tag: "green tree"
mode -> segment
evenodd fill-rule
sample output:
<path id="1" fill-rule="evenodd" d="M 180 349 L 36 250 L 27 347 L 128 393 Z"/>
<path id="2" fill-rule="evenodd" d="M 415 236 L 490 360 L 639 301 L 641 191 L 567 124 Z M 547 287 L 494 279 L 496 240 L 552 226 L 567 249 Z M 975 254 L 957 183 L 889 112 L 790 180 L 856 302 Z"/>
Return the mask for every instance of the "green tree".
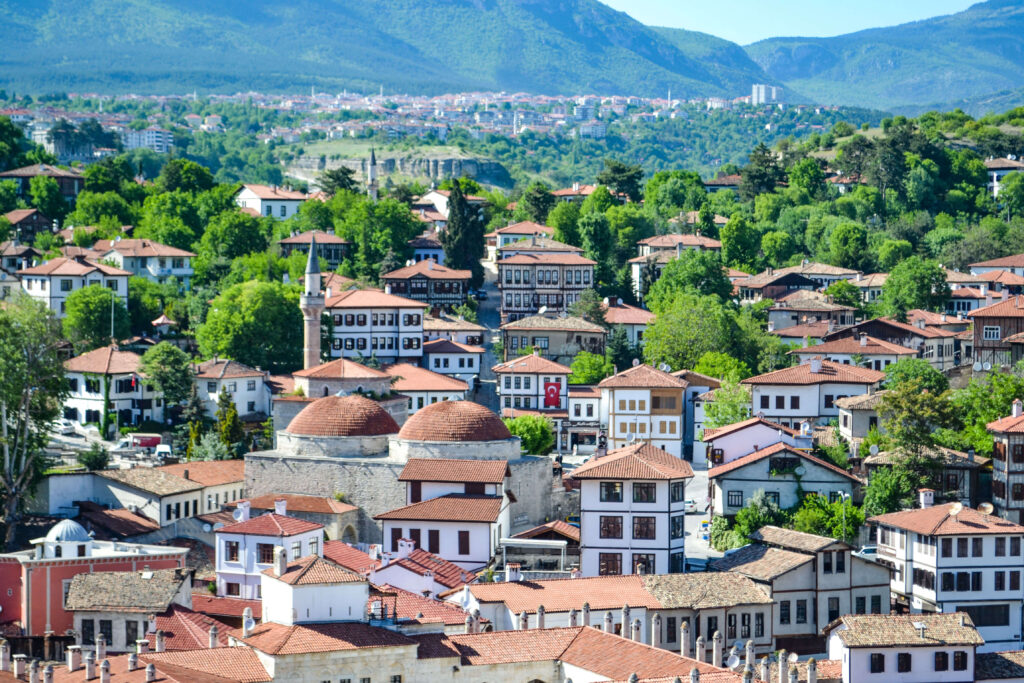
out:
<path id="1" fill-rule="evenodd" d="M 746 379 L 753 374 L 747 364 L 728 354 L 715 351 L 709 351 L 702 356 L 694 368 L 694 372 L 711 377 L 736 380 Z"/>
<path id="2" fill-rule="evenodd" d="M 201 437 L 193 450 L 193 455 L 189 460 L 206 461 L 225 460 L 232 459 L 233 455 L 233 451 L 225 444 L 217 433 L 209 432 Z"/>
<path id="3" fill-rule="evenodd" d="M 949 381 L 943 373 L 933 367 L 929 361 L 919 358 L 903 358 L 885 368 L 886 379 L 884 383 L 885 389 L 894 389 L 908 382 L 915 382 L 920 390 L 929 392 L 933 395 L 942 395 L 949 387 Z"/>
<path id="4" fill-rule="evenodd" d="M 231 286 L 214 299 L 203 323 L 199 326 L 197 337 L 200 353 L 207 358 L 216 355 L 235 359 L 244 364 L 277 372 L 288 372 L 298 368 L 301 359 L 299 351 L 302 347 L 302 318 L 298 306 L 298 292 L 279 283 L 250 282 Z"/>
<path id="5" fill-rule="evenodd" d="M 549 214 L 555 206 L 557 200 L 546 184 L 538 181 L 530 185 L 520 198 L 518 203 L 533 222 L 545 225 Z"/>
<path id="6" fill-rule="evenodd" d="M 568 378 L 569 384 L 595 384 L 615 373 L 615 367 L 610 359 L 605 356 L 585 351 L 579 351 L 571 364 L 571 373 Z"/>
<path id="7" fill-rule="evenodd" d="M 911 256 L 913 252 L 913 246 L 909 241 L 903 240 L 887 240 L 879 247 L 878 256 L 878 267 L 881 272 L 889 272 L 901 262 Z"/>
<path id="8" fill-rule="evenodd" d="M 232 395 L 223 387 L 218 395 L 216 415 L 216 431 L 222 443 L 230 449 L 236 449 L 245 440 L 245 432 Z"/>
<path id="9" fill-rule="evenodd" d="M 215 184 L 213 176 L 207 168 L 191 160 L 178 158 L 169 160 L 163 167 L 156 181 L 157 187 L 163 192 L 185 191 L 192 194 L 210 190 Z"/>
<path id="10" fill-rule="evenodd" d="M 323 171 L 317 178 L 317 184 L 323 192 L 329 195 L 333 195 L 341 191 L 359 192 L 360 188 L 355 178 L 354 170 L 345 166 L 340 166 L 337 168 Z"/>
<path id="11" fill-rule="evenodd" d="M 847 280 L 838 280 L 825 289 L 825 294 L 829 296 L 835 304 L 854 307 L 859 310 L 863 305 L 859 288 Z"/>
<path id="12" fill-rule="evenodd" d="M 1013 172 L 1005 176 L 1000 182 L 999 199 L 1004 205 L 1008 218 L 1024 216 L 1024 173 L 1018 172 Z"/>
<path id="13" fill-rule="evenodd" d="M 906 312 L 911 309 L 922 309 L 933 311 L 941 309 L 949 297 L 950 291 L 944 269 L 937 262 L 913 256 L 904 260 L 893 268 L 882 288 L 882 305 L 886 314 L 900 321 L 906 321 Z"/>
<path id="14" fill-rule="evenodd" d="M 128 302 L 127 307 L 129 314 L 131 332 L 138 334 L 147 333 L 152 330 L 151 322 L 160 316 L 164 311 L 167 305 L 178 302 L 179 293 L 177 287 L 166 283 L 162 284 L 140 276 L 133 276 L 129 278 L 128 291 Z"/>
<path id="15" fill-rule="evenodd" d="M 878 414 L 891 442 L 896 449 L 909 454 L 921 454 L 935 446 L 934 433 L 936 429 L 952 427 L 956 422 L 955 414 L 947 394 L 935 394 L 924 389 L 923 380 L 912 379 L 903 382 L 888 390 L 882 398 L 878 410 Z"/>
<path id="16" fill-rule="evenodd" d="M 726 378 L 722 380 L 720 388 L 714 390 L 714 400 L 705 403 L 705 428 L 717 428 L 745 420 L 750 417 L 750 408 L 751 400 L 750 393 L 744 385 L 740 384 L 738 380 L 730 378 Z"/>
<path id="17" fill-rule="evenodd" d="M 550 212 L 547 217 L 548 225 L 553 228 L 553 240 L 579 247 L 582 243 L 579 235 L 578 224 L 580 216 L 580 207 L 574 202 L 559 202 Z"/>
<path id="18" fill-rule="evenodd" d="M 602 213 L 584 213 L 578 223 L 582 247 L 586 257 L 596 262 L 595 271 L 595 279 L 601 283 L 607 283 L 610 277 L 610 262 L 613 244 L 610 222 L 606 215 Z"/>
<path id="19" fill-rule="evenodd" d="M 4 214 L 17 208 L 18 206 L 18 186 L 16 182 L 12 180 L 4 180 L 0 182 L 0 214 Z"/>
<path id="20" fill-rule="evenodd" d="M 59 321 L 45 305 L 29 297 L 17 295 L 0 308 L 0 455 L 0 523 L 3 527 L 3 545 L 9 545 L 36 485 L 42 477 L 46 462 L 44 448 L 49 439 L 50 426 L 59 415 L 68 390 L 64 375 Z"/>
<path id="21" fill-rule="evenodd" d="M 686 250 L 665 266 L 660 277 L 653 284 L 645 296 L 645 302 L 651 310 L 657 312 L 668 307 L 675 298 L 683 293 L 718 296 L 723 302 L 732 299 L 733 286 L 717 254 L 711 251 Z"/>
<path id="22" fill-rule="evenodd" d="M 592 323 L 608 328 L 608 324 L 605 318 L 605 313 L 606 309 L 603 298 L 592 288 L 584 289 L 579 295 L 578 299 L 569 306 L 568 311 L 570 315 L 582 318 Z"/>
<path id="23" fill-rule="evenodd" d="M 193 372 L 189 356 L 178 347 L 166 341 L 162 341 L 146 351 L 140 362 L 140 371 L 163 396 L 166 403 L 170 405 L 180 404 L 188 398 L 193 388 Z"/>
<path id="24" fill-rule="evenodd" d="M 722 306 L 717 297 L 682 294 L 676 298 L 669 308 L 658 311 L 658 316 L 649 326 L 645 334 L 644 357 L 649 364 L 656 366 L 663 362 L 674 368 L 692 368 L 707 351 L 722 351 L 727 353 L 733 350 L 738 328 L 734 316 Z"/>
<path id="25" fill-rule="evenodd" d="M 106 219 L 111 219 L 119 225 L 134 225 L 136 216 L 134 211 L 127 201 L 114 191 L 100 193 L 87 191 L 82 191 L 77 197 L 74 211 L 67 215 L 67 222 L 76 225 L 98 225 Z"/>
<path id="26" fill-rule="evenodd" d="M 788 171 L 789 185 L 804 189 L 812 198 L 820 198 L 824 196 L 825 190 L 825 175 L 821 163 L 818 159 L 809 157 L 801 160 L 792 166 Z"/>
<path id="27" fill-rule="evenodd" d="M 617 200 L 613 196 L 607 187 L 599 184 L 583 202 L 580 208 L 581 216 L 595 213 L 600 214 L 606 213 L 608 209 L 618 204 Z"/>
<path id="28" fill-rule="evenodd" d="M 638 165 L 630 165 L 614 159 L 606 158 L 604 162 L 604 168 L 596 177 L 597 183 L 611 188 L 615 193 L 625 195 L 633 202 L 639 202 L 642 196 L 642 181 L 644 173 L 642 167 Z"/>
<path id="29" fill-rule="evenodd" d="M 197 459 L 195 452 L 205 429 L 206 418 L 204 405 L 198 394 L 198 388 L 193 383 L 188 401 L 182 408 L 181 418 L 185 426 L 185 444 L 186 461 Z"/>
<path id="30" fill-rule="evenodd" d="M 797 531 L 849 541 L 856 538 L 859 530 L 865 521 L 864 513 L 848 499 L 842 499 L 830 503 L 826 497 L 812 493 L 804 497 L 802 504 L 792 518 L 793 528 Z"/>
<path id="31" fill-rule="evenodd" d="M 848 268 L 857 270 L 863 268 L 867 255 L 867 232 L 861 225 L 851 222 L 845 222 L 836 227 L 832 232 L 829 238 L 829 260 L 831 264 L 844 268 Z"/>
<path id="32" fill-rule="evenodd" d="M 741 169 L 740 196 L 745 200 L 752 200 L 758 195 L 763 193 L 774 192 L 778 184 L 784 178 L 775 155 L 762 141 L 750 152 L 748 164 Z"/>
<path id="33" fill-rule="evenodd" d="M 98 443 L 94 442 L 89 449 L 78 453 L 76 457 L 77 462 L 89 471 L 97 471 L 106 469 L 110 459 L 108 451 Z"/>
<path id="34" fill-rule="evenodd" d="M 478 287 L 483 283 L 483 272 L 481 262 L 486 248 L 484 238 L 484 225 L 476 209 L 467 202 L 458 183 L 452 186 L 448 200 L 449 215 L 446 229 L 439 234 L 445 253 L 445 262 L 449 267 L 471 271 L 472 275 L 469 286 Z"/>
<path id="35" fill-rule="evenodd" d="M 720 237 L 722 243 L 721 260 L 725 265 L 735 267 L 748 267 L 756 261 L 761 239 L 756 231 L 742 214 L 737 212 L 733 214 L 727 223 L 721 230 Z"/>
<path id="36" fill-rule="evenodd" d="M 74 346 L 77 353 L 82 353 L 128 337 L 130 333 L 129 315 L 123 300 L 108 288 L 98 285 L 91 285 L 72 292 L 66 299 L 66 311 L 63 326 L 64 335 Z"/>
<path id="37" fill-rule="evenodd" d="M 739 538 L 747 539 L 755 532 L 765 526 L 774 525 L 780 525 L 784 520 L 784 516 L 776 503 L 768 498 L 763 489 L 758 489 L 751 497 L 748 502 L 736 515 L 733 528 L 734 532 Z"/>
<path id="38" fill-rule="evenodd" d="M 605 347 L 605 353 L 614 366 L 616 371 L 621 371 L 631 367 L 633 360 L 642 358 L 642 350 L 636 346 L 630 344 L 628 333 L 625 327 L 621 325 L 614 325 L 607 337 Z"/>
<path id="39" fill-rule="evenodd" d="M 527 453 L 533 455 L 546 455 L 550 453 L 555 441 L 554 429 L 550 420 L 546 417 L 534 415 L 523 415 L 515 418 L 506 418 L 504 421 L 510 433 L 520 437 L 522 449 Z"/>
<path id="40" fill-rule="evenodd" d="M 879 468 L 874 471 L 865 490 L 863 509 L 864 515 L 871 516 L 884 514 L 914 507 L 914 502 L 917 480 L 905 467 L 895 466 Z"/>
<path id="41" fill-rule="evenodd" d="M 796 251 L 796 244 L 792 237 L 789 233 L 782 231 L 771 231 L 764 233 L 761 237 L 761 250 L 766 260 L 774 266 L 778 267 L 785 263 Z"/>
<path id="42" fill-rule="evenodd" d="M 210 222 L 199 243 L 195 265 L 196 278 L 203 282 L 215 282 L 228 273 L 231 267 L 231 261 L 244 255 L 265 250 L 268 245 L 267 235 L 262 231 L 260 220 L 252 216 L 235 211 L 227 211 L 218 215 Z"/>
<path id="43" fill-rule="evenodd" d="M 31 201 L 31 206 L 37 209 L 44 215 L 48 217 L 62 220 L 67 214 L 70 208 L 63 196 L 57 181 L 53 178 L 41 175 L 32 177 L 29 184 L 29 194 Z"/>

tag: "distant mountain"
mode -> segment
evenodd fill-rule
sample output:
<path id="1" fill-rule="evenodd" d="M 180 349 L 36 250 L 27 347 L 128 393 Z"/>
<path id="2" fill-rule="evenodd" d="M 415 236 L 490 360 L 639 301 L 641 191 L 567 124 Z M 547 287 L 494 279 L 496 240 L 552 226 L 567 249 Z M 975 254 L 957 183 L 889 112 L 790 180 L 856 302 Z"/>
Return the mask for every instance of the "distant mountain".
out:
<path id="1" fill-rule="evenodd" d="M 670 90 L 681 98 L 702 95 L 735 96 L 749 92 L 750 84 L 766 77 L 735 45 L 699 34 L 651 29 L 595 0 L 229 0 L 0 0 L 0 46 L 0 86 L 17 91 L 161 92 L 258 90 L 303 92 L 311 85 L 334 90 L 345 88 L 374 92 L 383 84 L 385 90 L 425 94 L 482 89 L 560 94 L 578 93 L 660 95 Z"/>
<path id="2" fill-rule="evenodd" d="M 746 47 L 747 54 L 771 76 L 773 82 L 779 82 L 817 101 L 912 112 L 934 105 L 946 107 L 968 100 L 984 110 L 986 99 L 998 92 L 1024 88 L 1024 4 L 1019 0 L 988 0 L 956 14 L 886 28 L 872 29 L 831 38 L 772 38 Z M 1024 103 L 1023 92 L 1014 97 L 992 99 L 993 106 L 1011 106 Z"/>

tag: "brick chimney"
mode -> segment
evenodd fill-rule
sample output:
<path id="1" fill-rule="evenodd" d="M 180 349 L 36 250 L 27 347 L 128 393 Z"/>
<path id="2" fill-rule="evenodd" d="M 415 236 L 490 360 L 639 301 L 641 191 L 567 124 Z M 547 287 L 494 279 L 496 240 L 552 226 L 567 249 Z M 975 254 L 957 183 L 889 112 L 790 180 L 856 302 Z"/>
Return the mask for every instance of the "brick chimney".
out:
<path id="1" fill-rule="evenodd" d="M 275 576 L 280 577 L 287 572 L 287 555 L 284 547 L 275 545 L 273 557 L 273 572 Z"/>
<path id="2" fill-rule="evenodd" d="M 923 509 L 932 507 L 934 503 L 934 490 L 929 488 L 922 488 L 918 490 L 920 507 Z"/>

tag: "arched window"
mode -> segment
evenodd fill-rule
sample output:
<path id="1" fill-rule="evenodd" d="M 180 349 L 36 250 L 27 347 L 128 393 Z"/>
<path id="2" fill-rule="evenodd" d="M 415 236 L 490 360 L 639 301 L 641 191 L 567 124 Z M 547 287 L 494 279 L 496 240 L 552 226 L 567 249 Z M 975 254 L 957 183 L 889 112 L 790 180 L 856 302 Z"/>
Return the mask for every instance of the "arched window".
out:
<path id="1" fill-rule="evenodd" d="M 54 544 L 54 557 L 58 558 L 62 557 L 62 546 L 58 544 Z"/>
<path id="2" fill-rule="evenodd" d="M 322 395 L 323 397 L 327 397 L 328 395 L 328 388 L 326 385 L 323 387 L 323 391 Z"/>

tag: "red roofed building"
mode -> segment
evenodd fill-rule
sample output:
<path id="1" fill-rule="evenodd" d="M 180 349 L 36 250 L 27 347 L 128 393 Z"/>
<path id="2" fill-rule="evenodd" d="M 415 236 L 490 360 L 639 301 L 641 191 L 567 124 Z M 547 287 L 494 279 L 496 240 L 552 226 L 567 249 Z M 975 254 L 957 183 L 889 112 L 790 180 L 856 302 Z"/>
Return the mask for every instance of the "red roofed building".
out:
<path id="1" fill-rule="evenodd" d="M 813 357 L 820 357 L 835 363 L 871 368 L 875 370 L 882 370 L 901 359 L 917 357 L 920 351 L 868 336 L 866 332 L 861 332 L 858 337 L 846 337 L 834 339 L 823 343 L 794 350 L 789 353 L 798 357 L 800 363 L 809 363 Z"/>
<path id="2" fill-rule="evenodd" d="M 452 308 L 465 304 L 472 274 L 469 270 L 456 270 L 436 263 L 429 258 L 382 275 L 382 280 L 387 292 L 406 297 L 427 304 L 432 308 Z"/>
<path id="3" fill-rule="evenodd" d="M 350 358 L 374 356 L 384 362 L 412 359 L 418 359 L 422 356 L 423 316 L 428 304 L 377 290 L 348 290 L 334 295 L 326 300 L 326 312 L 332 317 L 333 329 L 331 344 L 331 357 Z"/>
<path id="4" fill-rule="evenodd" d="M 683 456 L 682 442 L 684 431 L 683 407 L 684 401 L 684 391 L 688 385 L 686 381 L 663 370 L 644 364 L 639 364 L 601 381 L 598 385 L 602 393 L 600 421 L 607 426 L 608 446 L 614 449 L 639 441 L 646 442 L 677 457 Z"/>
<path id="5" fill-rule="evenodd" d="M 66 310 L 66 299 L 73 292 L 88 286 L 96 285 L 111 289 L 127 306 L 128 282 L 131 272 L 81 257 L 72 258 L 58 257 L 39 265 L 22 269 L 15 274 L 21 279 L 23 292 L 42 302 L 60 318 L 64 317 Z"/>
<path id="6" fill-rule="evenodd" d="M 11 224 L 14 238 L 27 244 L 33 243 L 36 235 L 40 232 L 50 230 L 52 226 L 52 220 L 36 209 L 15 209 L 3 215 Z"/>
<path id="7" fill-rule="evenodd" d="M 656 316 L 646 309 L 624 303 L 620 298 L 613 296 L 605 297 L 604 304 L 605 323 L 612 326 L 622 326 L 626 331 L 628 340 L 631 345 L 642 347 L 647 326 L 653 322 Z"/>
<path id="8" fill-rule="evenodd" d="M 968 315 L 973 321 L 974 336 L 973 345 L 975 360 L 984 363 L 990 363 L 994 366 L 1013 364 L 1021 353 L 1021 347 L 1012 345 L 1007 339 L 1024 331 L 1024 295 L 1016 295 L 999 302 L 971 311 Z"/>
<path id="9" fill-rule="evenodd" d="M 594 286 L 594 270 L 595 262 L 582 256 L 578 248 L 543 239 L 517 242 L 499 249 L 498 272 L 498 285 L 501 295 L 501 319 L 503 323 L 536 314 L 542 309 L 553 314 L 567 311 L 569 306 L 579 298 L 581 292 Z"/>
<path id="10" fill-rule="evenodd" d="M 602 457 L 595 457 L 574 471 L 570 477 L 580 483 L 581 572 L 586 576 L 683 572 L 685 565 L 685 517 L 686 483 L 694 474 L 688 462 L 648 443 L 639 443 L 615 450 Z"/>
<path id="11" fill-rule="evenodd" d="M 859 338 L 860 333 L 865 333 L 870 337 L 915 350 L 936 369 L 945 370 L 954 367 L 960 363 L 960 350 L 956 332 L 943 326 L 935 326 L 919 316 L 911 323 L 903 323 L 890 318 L 881 317 L 840 328 L 831 329 L 821 339 L 825 342 L 847 337 Z"/>
<path id="12" fill-rule="evenodd" d="M 329 232 L 317 230 L 297 233 L 278 241 L 282 256 L 288 257 L 294 250 L 308 255 L 312 243 L 315 237 L 318 257 L 325 259 L 330 271 L 336 270 L 342 263 L 350 247 L 350 242 L 334 234 L 333 230 Z M 331 286 L 325 282 L 324 287 Z"/>
<path id="13" fill-rule="evenodd" d="M 374 569 L 370 576 L 371 582 L 378 585 L 385 584 L 398 587 L 418 595 L 434 598 L 443 593 L 477 581 L 477 575 L 454 563 L 424 549 L 414 548 L 412 542 L 407 539 L 399 545 L 397 552 L 386 553 L 380 566 Z"/>
<path id="14" fill-rule="evenodd" d="M 1019 398 L 1013 401 L 1010 415 L 987 424 L 987 430 L 993 435 L 992 468 L 992 501 L 999 516 L 1015 522 L 1024 523 L 1024 405 Z"/>
<path id="15" fill-rule="evenodd" d="M 434 339 L 423 344 L 423 362 L 425 367 L 436 373 L 449 376 L 462 381 L 471 389 L 475 386 L 477 377 L 481 369 L 481 361 L 486 350 L 481 346 L 467 344 L 447 339 Z"/>
<path id="16" fill-rule="evenodd" d="M 307 194 L 281 187 L 255 184 L 245 184 L 235 196 L 235 201 L 238 206 L 244 209 L 250 209 L 259 215 L 281 219 L 289 218 L 296 214 L 301 204 L 307 200 Z"/>
<path id="17" fill-rule="evenodd" d="M 398 363 L 384 367 L 384 371 L 394 380 L 391 385 L 393 390 L 408 398 L 408 415 L 412 415 L 427 405 L 443 401 L 465 401 L 469 385 L 460 379 L 408 363 Z"/>
<path id="18" fill-rule="evenodd" d="M 278 500 L 284 500 L 289 516 L 324 525 L 325 535 L 330 538 L 338 538 L 350 542 L 356 542 L 358 538 L 357 529 L 359 525 L 359 511 L 357 507 L 331 497 L 327 497 L 293 494 L 268 494 L 247 499 L 250 505 L 250 514 L 261 514 L 274 511 Z M 237 503 L 230 503 L 229 509 L 237 508 Z"/>
<path id="19" fill-rule="evenodd" d="M 120 350 L 115 345 L 98 348 L 65 361 L 64 365 L 69 385 L 69 393 L 63 405 L 63 418 L 79 424 L 100 424 L 104 408 L 117 414 L 117 425 L 133 425 L 145 420 L 163 421 L 163 405 L 162 394 L 148 384 L 140 370 L 141 356 L 133 352 Z"/>
<path id="20" fill-rule="evenodd" d="M 81 172 L 76 169 L 63 169 L 47 164 L 35 164 L 24 167 L 0 172 L 0 181 L 12 180 L 18 185 L 18 195 L 23 198 L 28 198 L 31 179 L 35 177 L 47 177 L 55 179 L 64 198 L 73 208 L 78 194 L 85 188 L 85 180 Z"/>

